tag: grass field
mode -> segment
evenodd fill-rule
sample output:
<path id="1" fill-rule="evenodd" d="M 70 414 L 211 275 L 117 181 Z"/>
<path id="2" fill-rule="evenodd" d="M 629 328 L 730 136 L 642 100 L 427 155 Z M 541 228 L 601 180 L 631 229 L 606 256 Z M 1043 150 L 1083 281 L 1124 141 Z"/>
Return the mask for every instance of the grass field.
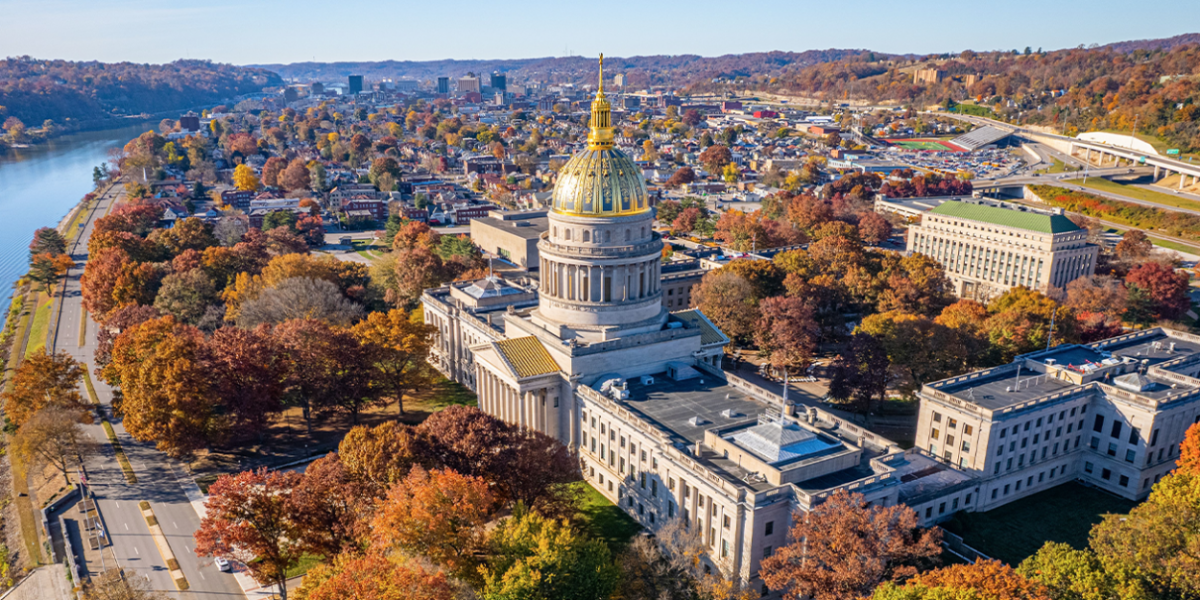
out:
<path id="1" fill-rule="evenodd" d="M 586 482 L 578 482 L 573 484 L 583 490 L 583 503 L 580 511 L 583 524 L 583 530 L 590 535 L 605 542 L 615 554 L 624 548 L 634 536 L 643 528 L 621 509 L 613 504 L 599 492 Z"/>
<path id="2" fill-rule="evenodd" d="M 1127 185 L 1100 178 L 1089 178 L 1086 184 L 1082 183 L 1083 179 L 1073 179 L 1067 181 L 1081 186 L 1101 191 L 1122 195 L 1144 201 L 1171 207 L 1200 211 L 1200 202 L 1172 194 L 1159 192 L 1132 185 Z"/>
<path id="3" fill-rule="evenodd" d="M 24 355 L 28 357 L 39 349 L 44 349 L 46 345 L 46 340 L 49 330 L 52 303 L 52 299 L 44 294 L 39 294 L 37 307 L 30 326 L 28 341 Z"/>
<path id="4" fill-rule="evenodd" d="M 957 149 L 949 146 L 937 140 L 927 139 L 889 139 L 885 141 L 903 148 L 913 150 L 940 151 L 958 151 Z"/>
<path id="5" fill-rule="evenodd" d="M 1056 158 L 1052 157 L 1053 165 L 1046 169 L 1037 170 L 1038 173 L 1047 174 L 1054 174 L 1068 172 L 1064 162 Z"/>
<path id="6" fill-rule="evenodd" d="M 1019 500 L 984 513 L 960 513 L 943 525 L 947 530 L 963 536 L 965 543 L 985 554 L 1015 566 L 1034 553 L 1047 541 L 1067 543 L 1078 549 L 1086 548 L 1090 529 L 1108 513 L 1128 513 L 1136 503 L 1072 482 Z"/>

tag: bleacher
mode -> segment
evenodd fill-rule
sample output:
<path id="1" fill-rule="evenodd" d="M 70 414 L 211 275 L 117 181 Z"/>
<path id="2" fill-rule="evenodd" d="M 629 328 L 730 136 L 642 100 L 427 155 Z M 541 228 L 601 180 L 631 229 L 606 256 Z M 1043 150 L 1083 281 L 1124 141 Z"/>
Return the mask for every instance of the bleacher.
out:
<path id="1" fill-rule="evenodd" d="M 950 143 L 970 152 L 997 142 L 1011 135 L 1014 132 L 990 126 L 984 126 L 950 140 Z"/>

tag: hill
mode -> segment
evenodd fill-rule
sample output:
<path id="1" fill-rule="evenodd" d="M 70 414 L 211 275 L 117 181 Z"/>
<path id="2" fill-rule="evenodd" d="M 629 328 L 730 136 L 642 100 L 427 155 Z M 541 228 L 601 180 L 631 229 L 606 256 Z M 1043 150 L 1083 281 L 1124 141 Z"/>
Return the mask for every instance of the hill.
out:
<path id="1" fill-rule="evenodd" d="M 68 128 L 94 126 L 115 116 L 181 110 L 200 105 L 217 103 L 244 94 L 259 92 L 266 86 L 281 85 L 279 76 L 264 70 L 193 60 L 183 60 L 161 65 L 129 63 L 76 62 L 19 57 L 0 60 L 0 122 L 12 116 L 31 127 L 39 126 L 48 119 Z"/>

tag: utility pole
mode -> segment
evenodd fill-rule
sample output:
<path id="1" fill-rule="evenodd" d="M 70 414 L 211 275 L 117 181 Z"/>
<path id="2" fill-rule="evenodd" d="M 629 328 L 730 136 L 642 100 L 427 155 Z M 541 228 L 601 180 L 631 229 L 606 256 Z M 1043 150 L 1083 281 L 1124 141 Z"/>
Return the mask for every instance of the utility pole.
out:
<path id="1" fill-rule="evenodd" d="M 1050 350 L 1052 343 L 1055 321 L 1058 308 L 1056 307 L 1053 312 L 1051 320 L 1046 349 Z"/>

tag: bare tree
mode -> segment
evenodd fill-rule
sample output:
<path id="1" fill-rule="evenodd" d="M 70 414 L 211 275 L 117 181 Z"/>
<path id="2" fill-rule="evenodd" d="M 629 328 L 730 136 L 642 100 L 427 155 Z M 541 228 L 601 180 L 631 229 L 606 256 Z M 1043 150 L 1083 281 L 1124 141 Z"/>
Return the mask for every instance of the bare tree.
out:
<path id="1" fill-rule="evenodd" d="M 336 285 L 326 280 L 303 277 L 284 279 L 274 287 L 263 291 L 255 298 L 242 305 L 237 320 L 238 327 L 252 328 L 264 323 L 277 324 L 292 319 L 318 319 L 334 325 L 347 326 L 363 316 L 363 308 L 343 295 Z"/>
<path id="2" fill-rule="evenodd" d="M 83 600 L 169 600 L 165 594 L 152 589 L 148 580 L 133 573 L 132 569 L 128 569 L 123 573 L 117 569 L 111 569 L 93 578 L 84 587 Z"/>
<path id="3" fill-rule="evenodd" d="M 18 429 L 12 448 L 27 461 L 39 465 L 51 464 L 62 473 L 65 483 L 70 484 L 68 475 L 72 466 L 82 460 L 82 456 L 93 451 L 79 424 L 80 411 L 54 406 L 50 406 L 40 410 L 27 422 Z"/>
<path id="4" fill-rule="evenodd" d="M 221 218 L 215 226 L 213 230 L 214 236 L 220 241 L 223 246 L 229 247 L 237 244 L 248 231 L 249 227 L 248 221 L 244 218 L 240 216 L 230 216 Z"/>

